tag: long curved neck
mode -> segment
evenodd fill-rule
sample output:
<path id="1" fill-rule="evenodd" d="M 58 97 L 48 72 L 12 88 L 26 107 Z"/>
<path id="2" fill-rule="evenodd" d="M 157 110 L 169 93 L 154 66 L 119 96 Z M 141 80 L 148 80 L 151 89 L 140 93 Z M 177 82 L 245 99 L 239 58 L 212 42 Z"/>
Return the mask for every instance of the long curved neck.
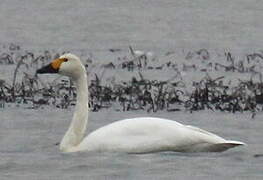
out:
<path id="1" fill-rule="evenodd" d="M 77 146 L 82 140 L 84 136 L 86 129 L 88 121 L 88 93 L 87 76 L 85 70 L 77 79 L 73 79 L 73 80 L 76 85 L 77 95 L 77 101 L 75 111 L 73 117 L 73 118 L 69 127 L 60 144 L 60 149 L 65 152 L 69 152 L 73 148 Z"/>

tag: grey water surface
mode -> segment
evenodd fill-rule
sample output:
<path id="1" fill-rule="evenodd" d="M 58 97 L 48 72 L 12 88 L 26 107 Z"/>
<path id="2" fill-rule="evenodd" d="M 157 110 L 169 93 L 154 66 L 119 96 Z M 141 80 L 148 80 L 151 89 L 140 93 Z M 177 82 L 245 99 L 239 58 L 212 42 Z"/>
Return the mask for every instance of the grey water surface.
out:
<path id="1" fill-rule="evenodd" d="M 219 1 L 215 0 L 203 0 L 199 1 L 183 0 L 135 0 L 131 1 L 127 0 L 101 0 L 97 1 L 89 0 L 79 0 L 76 2 L 69 0 L 62 1 L 58 0 L 27 0 L 23 1 L 19 0 L 2 0 L 0 4 L 0 20 L 1 24 L 0 35 L 1 42 L 10 42 L 19 43 L 25 47 L 36 49 L 58 49 L 58 48 L 71 50 L 88 49 L 96 55 L 102 51 L 109 48 L 119 48 L 123 49 L 131 45 L 139 49 L 167 52 L 176 48 L 191 48 L 234 49 L 246 50 L 250 49 L 261 48 L 262 44 L 262 31 L 263 27 L 262 20 L 263 2 L 255 0 L 223 0 Z"/>
<path id="2" fill-rule="evenodd" d="M 263 114 L 257 115 L 255 119 L 250 120 L 250 114 L 242 113 L 237 114 L 217 113 L 208 111 L 196 112 L 192 114 L 183 112 L 150 114 L 141 111 L 135 112 L 116 112 L 112 110 L 104 110 L 100 112 L 91 112 L 89 122 L 87 134 L 97 128 L 112 122 L 129 117 L 152 116 L 162 117 L 176 120 L 182 123 L 194 125 L 210 131 L 228 139 L 239 140 L 247 143 L 247 146 L 239 147 L 220 153 L 178 153 L 170 152 L 138 155 L 121 153 L 102 153 L 86 152 L 69 154 L 60 152 L 57 144 L 63 136 L 70 122 L 72 114 L 74 109 L 65 110 L 51 109 L 41 109 L 35 110 L 16 108 L 5 109 L 0 111 L 1 116 L 0 127 L 0 169 L 1 179 L 112 179 L 187 179 L 191 178 L 198 179 L 261 179 L 263 176 L 263 157 L 256 157 L 254 155 L 263 154 L 262 136 Z"/>

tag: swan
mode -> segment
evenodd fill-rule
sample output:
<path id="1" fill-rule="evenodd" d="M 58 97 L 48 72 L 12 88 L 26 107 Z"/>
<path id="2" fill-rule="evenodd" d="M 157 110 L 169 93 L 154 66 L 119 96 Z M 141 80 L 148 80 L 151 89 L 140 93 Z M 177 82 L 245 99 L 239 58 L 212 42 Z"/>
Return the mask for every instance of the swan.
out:
<path id="1" fill-rule="evenodd" d="M 166 151 L 185 152 L 220 152 L 237 146 L 244 145 L 244 142 L 226 140 L 214 134 L 196 127 L 182 124 L 175 121 L 161 118 L 147 117 L 142 117 L 120 120 L 100 128 L 92 132 L 84 138 L 84 136 L 88 122 L 88 96 L 87 73 L 80 59 L 75 55 L 69 53 L 61 56 L 53 61 L 49 64 L 37 70 L 36 73 L 40 74 L 49 73 L 58 73 L 70 77 L 76 85 L 77 97 L 77 101 L 73 118 L 69 127 L 61 141 L 60 146 L 60 150 L 63 152 L 75 152 L 84 151 L 107 152 L 145 153 L 150 153 Z"/>

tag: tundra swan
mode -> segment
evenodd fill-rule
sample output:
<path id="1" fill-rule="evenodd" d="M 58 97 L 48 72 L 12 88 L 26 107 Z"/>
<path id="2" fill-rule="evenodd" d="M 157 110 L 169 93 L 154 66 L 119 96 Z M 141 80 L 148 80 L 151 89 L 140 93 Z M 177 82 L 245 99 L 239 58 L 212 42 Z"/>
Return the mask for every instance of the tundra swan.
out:
<path id="1" fill-rule="evenodd" d="M 214 134 L 196 127 L 181 124 L 175 121 L 161 118 L 145 117 L 126 119 L 109 124 L 94 131 L 84 138 L 84 136 L 88 122 L 88 98 L 89 100 L 87 81 L 87 74 L 85 68 L 79 58 L 72 54 L 64 54 L 47 65 L 36 71 L 40 74 L 47 73 L 58 73 L 70 77 L 76 85 L 77 97 L 77 101 L 75 111 L 71 123 L 60 144 L 60 150 L 64 152 L 93 151 L 102 152 L 102 151 L 115 152 L 140 153 L 149 153 L 165 151 L 190 152 L 219 152 L 244 144 L 243 142 L 226 140 Z"/>

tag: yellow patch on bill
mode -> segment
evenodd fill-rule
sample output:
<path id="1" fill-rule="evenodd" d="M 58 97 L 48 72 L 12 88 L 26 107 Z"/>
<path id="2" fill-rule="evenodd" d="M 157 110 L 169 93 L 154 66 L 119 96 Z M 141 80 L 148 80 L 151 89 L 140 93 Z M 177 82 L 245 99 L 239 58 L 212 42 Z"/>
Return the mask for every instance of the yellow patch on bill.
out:
<path id="1" fill-rule="evenodd" d="M 53 62 L 51 64 L 51 66 L 55 69 L 59 69 L 59 68 L 62 62 L 63 63 L 64 62 L 64 58 L 60 58 L 53 60 Z"/>

